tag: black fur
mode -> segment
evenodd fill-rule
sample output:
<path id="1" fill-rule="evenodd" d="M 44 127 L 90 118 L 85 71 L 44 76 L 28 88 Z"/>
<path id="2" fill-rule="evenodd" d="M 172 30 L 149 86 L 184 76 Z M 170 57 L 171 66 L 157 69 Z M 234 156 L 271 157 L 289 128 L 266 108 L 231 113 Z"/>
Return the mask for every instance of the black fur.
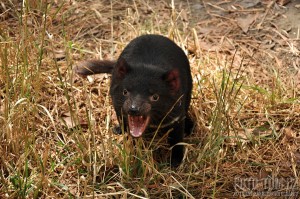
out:
<path id="1" fill-rule="evenodd" d="M 129 132 L 135 137 L 141 136 L 144 131 L 154 131 L 159 125 L 166 132 L 171 129 L 168 139 L 170 146 L 173 146 L 172 150 L 171 161 L 172 166 L 178 166 L 183 159 L 184 149 L 182 145 L 175 145 L 183 141 L 184 134 L 189 134 L 194 124 L 187 114 L 191 99 L 192 81 L 189 63 L 185 53 L 172 41 L 165 37 L 157 35 L 143 35 L 131 41 L 125 48 L 116 62 L 112 61 L 90 61 L 84 62 L 75 69 L 76 72 L 84 76 L 96 73 L 110 72 L 112 68 L 112 77 L 110 89 L 113 105 L 120 123 L 123 119 L 124 126 L 129 128 Z"/>

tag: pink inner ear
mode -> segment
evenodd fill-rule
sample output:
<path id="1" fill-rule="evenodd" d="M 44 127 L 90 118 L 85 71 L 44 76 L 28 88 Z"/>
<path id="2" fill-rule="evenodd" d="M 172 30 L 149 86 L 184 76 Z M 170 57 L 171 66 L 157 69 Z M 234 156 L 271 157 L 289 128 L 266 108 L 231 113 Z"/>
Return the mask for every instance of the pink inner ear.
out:
<path id="1" fill-rule="evenodd" d="M 167 78 L 166 79 L 170 86 L 172 91 L 175 92 L 177 92 L 179 90 L 180 86 L 179 71 L 176 69 L 171 70 L 167 75 Z"/>

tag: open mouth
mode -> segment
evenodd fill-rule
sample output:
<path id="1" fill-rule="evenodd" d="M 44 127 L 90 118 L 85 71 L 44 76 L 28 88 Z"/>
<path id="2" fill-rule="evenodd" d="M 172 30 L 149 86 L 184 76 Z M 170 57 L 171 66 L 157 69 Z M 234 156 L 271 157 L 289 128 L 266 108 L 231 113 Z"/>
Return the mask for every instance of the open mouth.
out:
<path id="1" fill-rule="evenodd" d="M 134 116 L 128 115 L 129 126 L 130 134 L 134 137 L 140 137 L 143 133 L 147 127 L 149 122 L 149 116 Z"/>

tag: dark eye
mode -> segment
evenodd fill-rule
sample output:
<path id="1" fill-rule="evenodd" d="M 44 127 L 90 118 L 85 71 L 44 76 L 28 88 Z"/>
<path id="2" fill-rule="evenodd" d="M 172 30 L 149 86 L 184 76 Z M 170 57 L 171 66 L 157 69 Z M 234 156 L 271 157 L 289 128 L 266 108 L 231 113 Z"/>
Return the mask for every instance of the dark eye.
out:
<path id="1" fill-rule="evenodd" d="M 159 97 L 159 95 L 157 94 L 155 94 L 151 96 L 150 99 L 152 101 L 158 101 Z"/>
<path id="2" fill-rule="evenodd" d="M 129 93 L 127 89 L 124 89 L 123 91 L 123 95 L 126 96 L 128 96 Z"/>

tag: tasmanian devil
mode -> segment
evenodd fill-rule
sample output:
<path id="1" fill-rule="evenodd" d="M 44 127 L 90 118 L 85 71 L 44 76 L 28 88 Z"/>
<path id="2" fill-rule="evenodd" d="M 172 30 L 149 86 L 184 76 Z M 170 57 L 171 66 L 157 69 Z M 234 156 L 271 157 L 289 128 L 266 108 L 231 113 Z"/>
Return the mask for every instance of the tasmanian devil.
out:
<path id="1" fill-rule="evenodd" d="M 183 141 L 184 134 L 189 134 L 193 126 L 193 122 L 187 114 L 191 99 L 192 81 L 189 62 L 183 50 L 172 41 L 164 36 L 156 35 L 143 35 L 132 40 L 125 48 L 120 55 L 117 61 L 97 60 L 86 61 L 81 63 L 75 68 L 75 72 L 83 76 L 99 73 L 112 73 L 110 91 L 114 108 L 120 124 L 126 128 L 133 137 L 139 137 L 143 135 L 145 131 L 154 131 L 160 127 L 160 131 L 169 132 L 168 141 L 172 147 L 171 158 L 171 166 L 178 166 L 183 159 L 184 149 L 182 145 L 175 145 Z M 120 126 L 115 129 L 120 130 Z"/>

